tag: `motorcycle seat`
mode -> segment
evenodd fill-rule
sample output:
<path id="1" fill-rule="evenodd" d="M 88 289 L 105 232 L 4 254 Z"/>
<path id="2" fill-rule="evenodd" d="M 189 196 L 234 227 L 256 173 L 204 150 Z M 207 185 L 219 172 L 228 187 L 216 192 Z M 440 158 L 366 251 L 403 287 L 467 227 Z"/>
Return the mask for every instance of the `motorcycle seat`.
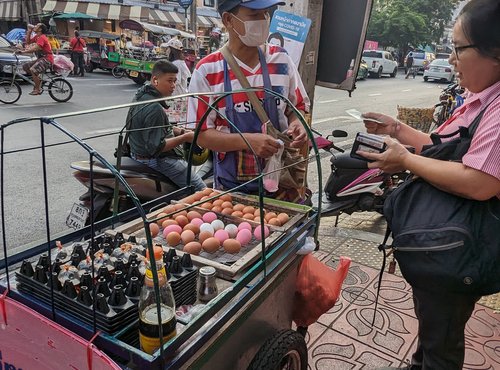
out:
<path id="1" fill-rule="evenodd" d="M 153 178 L 159 180 L 163 182 L 172 183 L 171 180 L 161 173 L 144 164 L 129 157 L 122 157 L 121 162 L 121 171 L 130 171 L 142 174 Z"/>
<path id="2" fill-rule="evenodd" d="M 368 169 L 367 163 L 369 162 L 358 159 L 350 157 L 350 153 L 340 153 L 342 154 L 337 154 L 331 157 L 330 160 L 331 164 L 338 168 L 353 169 Z"/>

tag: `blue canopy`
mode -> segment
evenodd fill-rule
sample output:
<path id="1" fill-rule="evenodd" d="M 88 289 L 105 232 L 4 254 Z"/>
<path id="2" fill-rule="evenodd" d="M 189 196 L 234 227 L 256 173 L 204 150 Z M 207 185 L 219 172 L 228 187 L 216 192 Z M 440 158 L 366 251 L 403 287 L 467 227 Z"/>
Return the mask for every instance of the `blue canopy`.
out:
<path id="1" fill-rule="evenodd" d="M 24 41 L 26 37 L 26 30 L 21 28 L 15 28 L 13 29 L 7 33 L 6 37 L 9 41 L 14 42 L 20 41 Z"/>

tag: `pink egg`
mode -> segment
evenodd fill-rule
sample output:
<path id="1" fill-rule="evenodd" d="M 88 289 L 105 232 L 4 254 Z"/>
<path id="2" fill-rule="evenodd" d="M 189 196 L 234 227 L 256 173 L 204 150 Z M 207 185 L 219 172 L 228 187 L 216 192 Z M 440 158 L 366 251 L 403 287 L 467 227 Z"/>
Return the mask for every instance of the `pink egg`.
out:
<path id="1" fill-rule="evenodd" d="M 252 231 L 252 226 L 247 222 L 243 222 L 238 225 L 238 230 L 240 231 L 244 229 L 246 229 L 250 231 Z"/>
<path id="2" fill-rule="evenodd" d="M 230 237 L 229 236 L 228 232 L 222 229 L 215 231 L 214 237 L 219 240 L 221 244 L 226 240 Z"/>
<path id="3" fill-rule="evenodd" d="M 200 218 L 195 218 L 193 219 L 192 219 L 190 223 L 191 223 L 199 227 L 205 222 Z"/>
<path id="4" fill-rule="evenodd" d="M 243 229 L 239 231 L 236 237 L 236 240 L 239 241 L 242 246 L 244 246 L 248 244 L 251 240 L 252 238 L 252 234 L 250 230 L 246 229 Z"/>
<path id="5" fill-rule="evenodd" d="M 163 234 L 165 238 L 171 232 L 176 232 L 180 234 L 182 233 L 182 228 L 178 225 L 169 225 L 163 229 Z"/>
<path id="6" fill-rule="evenodd" d="M 262 240 L 261 237 L 261 227 L 260 225 L 256 227 L 254 231 L 254 236 L 258 241 Z M 264 226 L 264 235 L 266 239 L 269 236 L 270 232 L 268 227 L 266 226 Z"/>
<path id="7" fill-rule="evenodd" d="M 217 215 L 213 212 L 206 212 L 202 217 L 204 222 L 209 223 L 210 223 L 217 219 Z"/>

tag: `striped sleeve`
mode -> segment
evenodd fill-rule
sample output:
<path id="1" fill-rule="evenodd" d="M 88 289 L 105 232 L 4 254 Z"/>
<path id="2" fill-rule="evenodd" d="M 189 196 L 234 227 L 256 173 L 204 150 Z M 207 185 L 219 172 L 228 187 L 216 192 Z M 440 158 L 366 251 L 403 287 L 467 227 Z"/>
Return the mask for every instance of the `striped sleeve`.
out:
<path id="1" fill-rule="evenodd" d="M 500 98 L 497 98 L 486 111 L 474 136 L 469 150 L 462 160 L 463 164 L 467 166 L 484 172 L 500 180 Z"/>
<path id="2" fill-rule="evenodd" d="M 213 100 L 212 97 L 205 95 L 199 95 L 196 97 L 190 97 L 188 101 L 187 120 L 189 128 L 195 128 L 211 105 Z M 210 85 L 208 81 L 199 69 L 195 69 L 189 86 L 189 92 L 194 93 L 210 92 L 211 90 Z M 208 128 L 215 128 L 215 120 L 217 115 L 215 111 L 211 111 L 204 122 L 202 122 L 202 130 L 206 130 Z"/>

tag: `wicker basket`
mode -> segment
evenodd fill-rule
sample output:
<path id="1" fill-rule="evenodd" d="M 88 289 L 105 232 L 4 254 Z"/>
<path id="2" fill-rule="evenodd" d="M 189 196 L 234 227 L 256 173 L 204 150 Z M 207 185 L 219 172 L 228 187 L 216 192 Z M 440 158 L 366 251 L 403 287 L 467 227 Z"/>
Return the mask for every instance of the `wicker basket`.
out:
<path id="1" fill-rule="evenodd" d="M 434 108 L 412 108 L 404 107 L 397 105 L 398 114 L 396 118 L 414 128 L 423 132 L 429 132 L 431 126 L 433 122 Z"/>

